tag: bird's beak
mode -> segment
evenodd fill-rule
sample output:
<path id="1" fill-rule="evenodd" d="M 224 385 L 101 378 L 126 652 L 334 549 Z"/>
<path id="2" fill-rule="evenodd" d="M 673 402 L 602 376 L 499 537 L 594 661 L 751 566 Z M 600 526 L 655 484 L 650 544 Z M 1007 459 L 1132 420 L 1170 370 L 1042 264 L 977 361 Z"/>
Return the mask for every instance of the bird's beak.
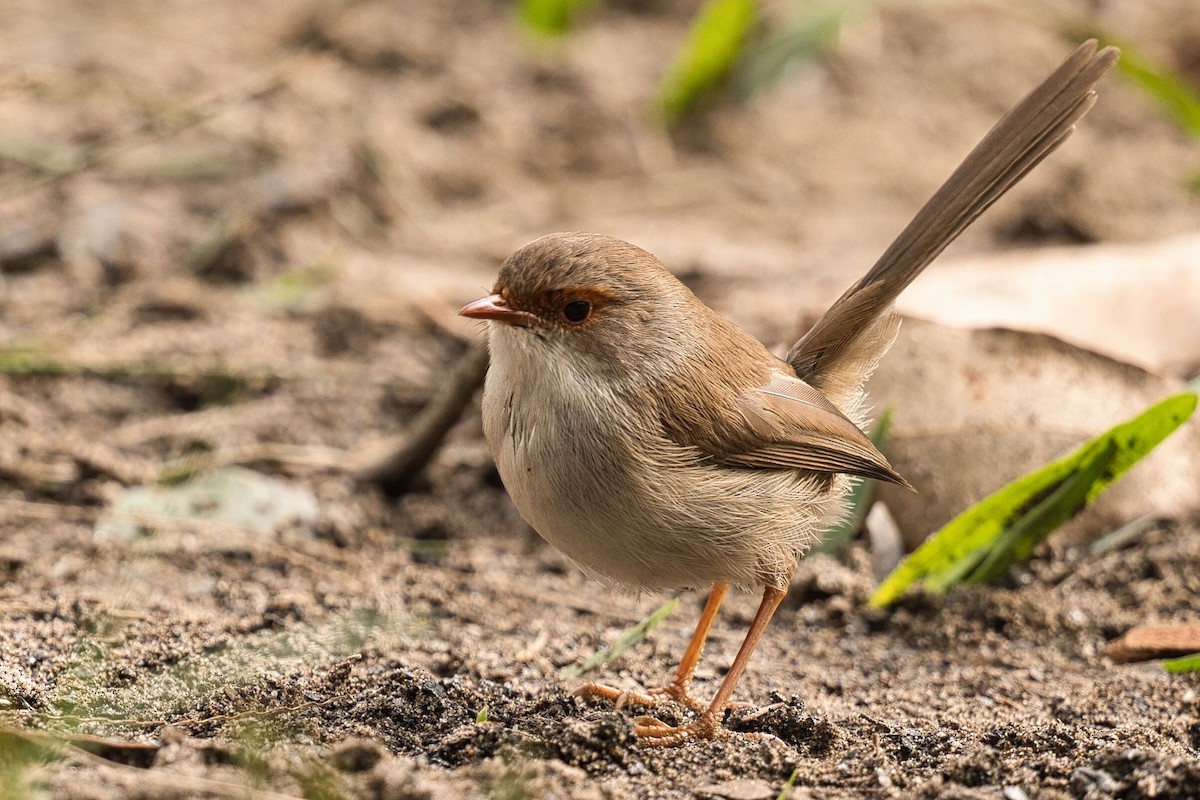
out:
<path id="1" fill-rule="evenodd" d="M 530 325 L 533 318 L 532 314 L 512 308 L 500 294 L 493 294 L 470 303 L 462 308 L 458 313 L 462 316 L 474 319 L 491 320 L 524 327 Z"/>

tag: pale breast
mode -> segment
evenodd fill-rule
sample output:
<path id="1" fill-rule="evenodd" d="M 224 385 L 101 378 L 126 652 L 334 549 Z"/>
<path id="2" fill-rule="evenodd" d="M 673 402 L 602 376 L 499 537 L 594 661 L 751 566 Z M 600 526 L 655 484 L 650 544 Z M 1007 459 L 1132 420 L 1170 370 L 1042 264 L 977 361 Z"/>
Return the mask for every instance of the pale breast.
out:
<path id="1" fill-rule="evenodd" d="M 655 432 L 643 416 L 598 387 L 582 385 L 573 377 L 533 371 L 509 358 L 494 359 L 484 394 L 484 428 L 501 477 L 517 509 L 538 533 L 589 573 L 617 584 L 643 589 L 703 586 L 722 580 L 745 586 L 785 582 L 798 558 L 810 545 L 821 527 L 840 512 L 840 485 L 831 492 L 827 481 L 793 472 L 737 469 L 714 466 Z"/>

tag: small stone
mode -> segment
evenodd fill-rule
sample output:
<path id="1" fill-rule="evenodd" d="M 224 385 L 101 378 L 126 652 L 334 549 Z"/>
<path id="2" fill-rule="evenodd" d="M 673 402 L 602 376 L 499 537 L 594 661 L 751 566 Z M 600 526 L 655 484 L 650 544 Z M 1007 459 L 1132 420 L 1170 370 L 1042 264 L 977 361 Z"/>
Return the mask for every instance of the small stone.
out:
<path id="1" fill-rule="evenodd" d="M 330 754 L 331 761 L 335 768 L 343 772 L 364 772 L 372 769 L 383 759 L 383 752 L 377 743 L 364 739 L 353 738 L 342 742 L 333 748 Z"/>
<path id="2" fill-rule="evenodd" d="M 1111 795 L 1116 792 L 1119 786 L 1116 780 L 1106 772 L 1088 767 L 1078 767 L 1073 771 L 1070 781 L 1073 788 L 1087 797 L 1098 797 L 1106 794 Z"/>
<path id="3" fill-rule="evenodd" d="M 778 796 L 778 787 L 774 787 L 763 780 L 755 779 L 734 779 L 728 781 L 699 787 L 695 790 L 698 796 L 702 797 L 721 798 L 721 800 L 770 800 Z"/>

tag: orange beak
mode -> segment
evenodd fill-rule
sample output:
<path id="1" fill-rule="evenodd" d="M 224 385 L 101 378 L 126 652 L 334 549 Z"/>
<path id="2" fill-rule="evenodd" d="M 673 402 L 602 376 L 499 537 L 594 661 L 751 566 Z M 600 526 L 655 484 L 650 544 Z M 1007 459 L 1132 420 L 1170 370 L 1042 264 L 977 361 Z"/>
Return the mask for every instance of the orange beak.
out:
<path id="1" fill-rule="evenodd" d="M 475 319 L 499 321 L 507 324 L 525 327 L 530 325 L 534 318 L 533 314 L 512 308 L 500 294 L 493 294 L 470 303 L 462 308 L 458 313 L 462 316 Z"/>

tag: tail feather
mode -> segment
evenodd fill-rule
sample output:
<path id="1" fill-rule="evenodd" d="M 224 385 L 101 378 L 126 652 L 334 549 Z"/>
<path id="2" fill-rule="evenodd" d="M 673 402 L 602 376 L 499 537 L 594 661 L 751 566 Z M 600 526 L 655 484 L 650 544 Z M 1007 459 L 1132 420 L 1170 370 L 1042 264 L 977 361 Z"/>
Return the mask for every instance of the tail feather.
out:
<path id="1" fill-rule="evenodd" d="M 964 160 L 861 280 L 845 292 L 805 336 L 794 345 L 786 357 L 801 378 L 821 391 L 838 406 L 858 403 L 862 386 L 893 341 L 899 324 L 891 308 L 900 292 L 975 219 L 1071 135 L 1075 124 L 1095 103 L 1094 85 L 1115 63 L 1119 54 L 1112 46 L 1096 52 L 1097 42 L 1090 39 L 1074 51 L 1053 73 L 1002 118 Z"/>

